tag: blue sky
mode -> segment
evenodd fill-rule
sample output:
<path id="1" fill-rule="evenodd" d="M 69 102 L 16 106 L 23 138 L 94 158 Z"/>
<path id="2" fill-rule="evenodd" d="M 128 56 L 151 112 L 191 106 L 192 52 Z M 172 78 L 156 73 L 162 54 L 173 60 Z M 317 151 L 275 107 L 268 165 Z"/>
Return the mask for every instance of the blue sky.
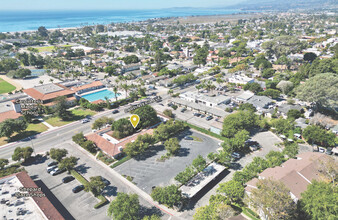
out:
<path id="1" fill-rule="evenodd" d="M 146 9 L 178 7 L 216 7 L 225 6 L 242 2 L 244 0 L 1 0 L 0 10 L 103 10 L 126 9 Z"/>

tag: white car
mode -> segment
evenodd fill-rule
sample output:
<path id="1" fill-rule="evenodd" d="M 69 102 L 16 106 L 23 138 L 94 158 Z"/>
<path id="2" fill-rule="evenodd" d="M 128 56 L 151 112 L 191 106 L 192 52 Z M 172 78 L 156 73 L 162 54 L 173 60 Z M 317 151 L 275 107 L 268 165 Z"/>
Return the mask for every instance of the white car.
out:
<path id="1" fill-rule="evenodd" d="M 318 148 L 320 153 L 325 153 L 325 148 L 320 147 Z"/>
<path id="2" fill-rule="evenodd" d="M 86 118 L 81 121 L 82 123 L 86 123 L 90 121 Z"/>

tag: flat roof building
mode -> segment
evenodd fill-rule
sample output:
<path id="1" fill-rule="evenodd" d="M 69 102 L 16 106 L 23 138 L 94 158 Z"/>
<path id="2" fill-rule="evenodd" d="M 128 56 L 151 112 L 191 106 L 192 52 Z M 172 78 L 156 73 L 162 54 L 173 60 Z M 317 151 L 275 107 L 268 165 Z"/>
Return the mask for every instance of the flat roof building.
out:
<path id="1" fill-rule="evenodd" d="M 39 188 L 25 171 L 21 171 L 23 172 L 13 174 L 2 178 L 0 178 L 0 187 L 2 192 L 0 206 L 0 212 L 3 219 L 14 219 L 37 220 L 43 219 L 48 220 L 64 220 L 64 218 L 48 199 L 43 191 Z"/>

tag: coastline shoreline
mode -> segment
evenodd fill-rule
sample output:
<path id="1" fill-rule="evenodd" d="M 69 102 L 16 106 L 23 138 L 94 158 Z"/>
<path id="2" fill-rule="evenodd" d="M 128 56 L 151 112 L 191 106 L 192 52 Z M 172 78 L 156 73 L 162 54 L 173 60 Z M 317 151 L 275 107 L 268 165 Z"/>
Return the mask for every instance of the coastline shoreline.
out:
<path id="1" fill-rule="evenodd" d="M 243 11 L 241 12 L 226 14 L 225 13 L 210 15 L 198 15 L 178 16 L 160 17 L 148 18 L 137 21 L 131 21 L 125 22 L 127 21 L 115 22 L 110 22 L 109 24 L 114 23 L 136 23 L 149 21 L 154 20 L 158 20 L 154 23 L 158 22 L 163 23 L 167 23 L 171 21 L 183 20 L 187 21 L 196 19 L 197 18 L 203 18 L 203 20 L 207 20 L 211 18 L 223 17 L 224 18 L 229 17 L 244 16 L 261 14 L 263 12 L 251 11 L 253 12 L 247 11 Z M 63 31 L 75 29 L 79 29 L 82 27 L 80 26 L 77 26 L 73 27 L 69 27 L 51 28 L 47 28 L 48 31 L 54 31 L 58 30 Z M 5 32 L 0 32 L 1 33 L 7 33 L 11 34 L 20 33 L 20 34 L 25 33 L 30 33 L 38 31 L 36 30 L 38 29 L 34 30 L 15 31 Z M 96 25 L 109 25 L 105 24 L 99 23 Z M 95 26 L 93 25 L 87 25 L 90 26 Z"/>

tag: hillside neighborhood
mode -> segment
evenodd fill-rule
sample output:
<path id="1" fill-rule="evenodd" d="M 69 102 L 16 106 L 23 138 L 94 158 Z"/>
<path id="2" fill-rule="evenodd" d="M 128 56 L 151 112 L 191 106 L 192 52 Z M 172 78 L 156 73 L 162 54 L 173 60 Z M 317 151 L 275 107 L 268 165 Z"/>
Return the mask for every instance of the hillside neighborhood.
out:
<path id="1" fill-rule="evenodd" d="M 253 12 L 245 18 L 193 23 L 176 18 L 156 18 L 143 21 L 50 30 L 42 26 L 36 31 L 0 33 L 0 190 L 0 213 L 7 219 L 198 219 L 333 219 L 337 218 L 338 94 L 338 53 L 337 16 L 328 11 Z M 138 115 L 141 121 L 134 128 L 130 121 L 131 115 Z M 29 189 L 39 189 L 33 197 Z"/>

